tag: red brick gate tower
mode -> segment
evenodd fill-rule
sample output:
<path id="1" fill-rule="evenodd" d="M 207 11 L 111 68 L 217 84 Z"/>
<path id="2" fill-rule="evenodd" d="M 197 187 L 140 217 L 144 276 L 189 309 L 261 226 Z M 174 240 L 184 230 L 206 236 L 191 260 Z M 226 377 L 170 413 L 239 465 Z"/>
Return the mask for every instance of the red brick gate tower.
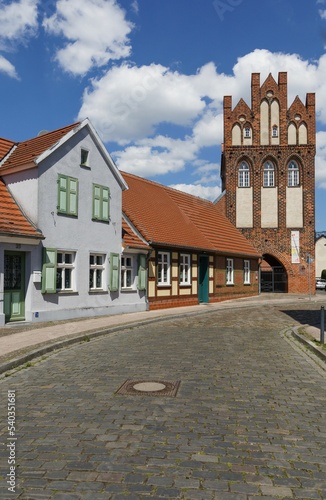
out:
<path id="1" fill-rule="evenodd" d="M 252 98 L 251 109 L 242 98 L 232 110 L 232 96 L 224 97 L 224 142 L 222 152 L 221 173 L 223 196 L 218 203 L 223 206 L 227 216 L 231 221 L 254 245 L 263 257 L 260 273 L 261 291 L 300 293 L 315 293 L 314 280 L 315 275 L 314 262 L 309 261 L 314 254 L 314 211 L 315 169 L 314 165 L 315 151 L 315 94 L 307 93 L 305 106 L 297 96 L 289 108 L 287 102 L 287 73 L 280 72 L 277 83 L 270 74 L 261 86 L 259 73 L 252 74 L 251 91 Z"/>

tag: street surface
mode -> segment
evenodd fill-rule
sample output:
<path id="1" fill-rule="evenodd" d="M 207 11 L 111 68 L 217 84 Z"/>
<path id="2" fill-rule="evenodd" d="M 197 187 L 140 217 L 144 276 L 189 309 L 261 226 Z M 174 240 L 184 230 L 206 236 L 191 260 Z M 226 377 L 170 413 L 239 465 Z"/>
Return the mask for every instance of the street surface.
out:
<path id="1" fill-rule="evenodd" d="M 0 438 L 1 444 L 0 499 L 91 499 L 124 500 L 156 499 L 251 500 L 260 497 L 266 499 L 326 499 L 326 372 L 321 361 L 317 361 L 287 334 L 286 330 L 295 325 L 316 320 L 316 312 L 307 310 L 307 304 L 301 305 L 269 305 L 220 310 L 188 317 L 176 317 L 144 326 L 133 327 L 50 354 L 45 359 L 33 361 L 32 366 L 0 379 Z M 121 395 L 116 392 L 127 379 L 142 381 L 181 381 L 176 397 L 151 395 L 144 393 L 137 395 Z M 9 395 L 14 395 L 15 432 L 10 437 L 8 427 Z M 15 492 L 8 491 L 7 476 L 10 471 L 9 458 L 15 459 L 11 471 Z"/>

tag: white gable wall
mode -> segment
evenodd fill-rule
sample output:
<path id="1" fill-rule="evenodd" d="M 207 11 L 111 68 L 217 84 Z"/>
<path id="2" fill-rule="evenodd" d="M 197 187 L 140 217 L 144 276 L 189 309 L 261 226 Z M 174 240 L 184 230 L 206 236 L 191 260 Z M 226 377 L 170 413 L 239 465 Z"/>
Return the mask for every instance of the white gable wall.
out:
<path id="1" fill-rule="evenodd" d="M 136 290 L 130 294 L 121 294 L 121 290 L 111 292 L 109 288 L 110 276 L 110 253 L 121 254 L 122 185 L 123 181 L 115 167 L 94 140 L 87 125 L 74 134 L 58 148 L 54 148 L 52 153 L 45 155 L 36 168 L 27 171 L 7 176 L 6 180 L 17 201 L 46 237 L 36 249 L 29 272 L 42 270 L 43 248 L 54 249 L 64 252 L 73 252 L 76 258 L 74 264 L 73 291 L 58 291 L 54 293 L 42 293 L 42 283 L 35 283 L 29 276 L 26 292 L 26 321 L 44 321 L 127 312 L 146 309 L 146 298 L 144 293 L 140 293 Z M 58 174 L 78 179 L 78 217 L 58 213 Z M 93 183 L 110 188 L 110 222 L 92 221 L 93 195 Z M 90 254 L 99 254 L 105 256 L 104 265 L 104 289 L 93 291 L 89 290 Z M 89 151 L 88 166 L 81 166 L 81 148 Z"/>

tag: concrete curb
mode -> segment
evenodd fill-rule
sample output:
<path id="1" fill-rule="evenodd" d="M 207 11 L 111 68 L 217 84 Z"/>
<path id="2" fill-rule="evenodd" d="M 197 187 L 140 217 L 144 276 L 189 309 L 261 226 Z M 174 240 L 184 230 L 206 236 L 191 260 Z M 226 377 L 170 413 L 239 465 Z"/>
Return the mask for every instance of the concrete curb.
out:
<path id="1" fill-rule="evenodd" d="M 298 332 L 299 328 L 303 328 L 309 326 L 307 325 L 304 325 L 293 328 L 291 332 L 292 337 L 297 340 L 303 344 L 311 351 L 316 355 L 322 360 L 326 363 L 326 351 L 324 350 L 313 342 L 313 341 L 309 340 L 300 334 Z"/>

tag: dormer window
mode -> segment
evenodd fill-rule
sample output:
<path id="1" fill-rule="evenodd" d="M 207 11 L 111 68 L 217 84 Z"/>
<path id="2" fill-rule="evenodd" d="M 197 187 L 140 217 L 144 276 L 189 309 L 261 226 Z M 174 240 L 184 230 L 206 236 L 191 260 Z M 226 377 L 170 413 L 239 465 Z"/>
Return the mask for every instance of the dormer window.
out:
<path id="1" fill-rule="evenodd" d="M 278 128 L 275 124 L 272 128 L 272 136 L 273 138 L 277 138 L 278 136 Z"/>
<path id="2" fill-rule="evenodd" d="M 85 149 L 82 148 L 81 151 L 80 165 L 83 166 L 90 166 L 88 165 L 89 155 L 89 151 Z"/>

